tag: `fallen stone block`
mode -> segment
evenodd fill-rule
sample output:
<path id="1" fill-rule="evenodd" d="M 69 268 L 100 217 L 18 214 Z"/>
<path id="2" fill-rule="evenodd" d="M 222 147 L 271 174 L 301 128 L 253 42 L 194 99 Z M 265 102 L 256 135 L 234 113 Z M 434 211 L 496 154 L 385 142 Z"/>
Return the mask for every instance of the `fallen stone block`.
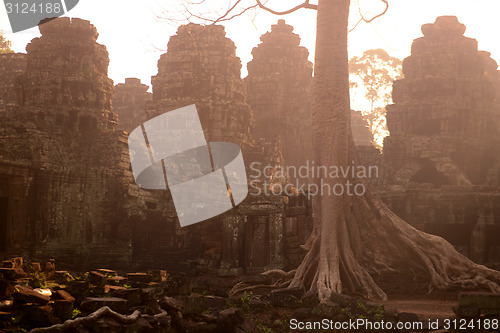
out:
<path id="1" fill-rule="evenodd" d="M 61 289 L 54 292 L 53 297 L 55 299 L 69 301 L 73 302 L 75 299 L 70 293 L 64 290 Z"/>
<path id="2" fill-rule="evenodd" d="M 164 309 L 168 311 L 168 310 L 181 311 L 184 307 L 184 302 L 178 299 L 171 297 L 167 296 L 162 298 L 159 302 L 160 306 Z"/>
<path id="3" fill-rule="evenodd" d="M 481 309 L 500 309 L 500 294 L 496 294 L 484 292 L 471 292 L 469 293 L 463 293 L 459 294 L 458 299 L 458 306 L 466 308 L 467 307 L 471 307 Z"/>
<path id="4" fill-rule="evenodd" d="M 128 302 L 126 299 L 113 297 L 104 297 L 100 298 L 94 297 L 86 297 L 81 304 L 81 310 L 87 312 L 94 312 L 102 307 L 107 306 L 112 310 L 123 314 L 127 312 L 128 308 Z"/>
<path id="5" fill-rule="evenodd" d="M 222 310 L 226 307 L 227 301 L 225 298 L 210 295 L 206 296 L 206 295 L 193 294 L 184 298 L 184 307 L 183 314 L 198 314 L 202 312 L 210 309 L 216 312 Z"/>
<path id="6" fill-rule="evenodd" d="M 35 291 L 29 287 L 19 285 L 15 285 L 15 291 L 12 295 L 16 303 L 21 304 L 29 303 L 33 303 L 45 305 L 50 301 L 50 297 L 43 295 L 40 293 Z"/>
<path id="7" fill-rule="evenodd" d="M 76 281 L 71 281 L 68 285 L 68 292 L 69 292 L 76 298 L 81 298 L 88 294 L 89 290 L 90 287 L 89 282 L 85 281 L 75 280 Z"/>
<path id="8" fill-rule="evenodd" d="M 26 276 L 26 274 L 22 269 L 16 268 L 8 268 L 2 267 L 4 268 L 0 268 L 0 277 L 2 277 L 7 280 L 14 281 L 18 279 L 22 278 Z"/>
<path id="9" fill-rule="evenodd" d="M 105 292 L 109 294 L 110 297 L 113 297 L 125 299 L 128 301 L 128 305 L 129 307 L 141 305 L 142 290 L 138 288 L 126 288 L 117 286 L 105 285 Z"/>
<path id="10" fill-rule="evenodd" d="M 243 323 L 244 319 L 241 313 L 241 310 L 237 308 L 230 308 L 219 312 L 217 319 L 217 329 L 221 332 L 233 332 L 237 326 Z"/>
<path id="11" fill-rule="evenodd" d="M 65 271 L 55 271 L 53 277 L 55 281 L 59 284 L 66 284 L 69 282 L 74 280 L 74 278 L 69 272 Z"/>
<path id="12" fill-rule="evenodd" d="M 462 317 L 479 317 L 481 313 L 480 309 L 475 307 L 468 307 L 457 306 L 453 307 L 453 310 L 456 315 Z"/>
<path id="13" fill-rule="evenodd" d="M 50 259 L 44 263 L 43 271 L 48 275 L 52 275 L 55 271 L 55 261 L 54 259 Z"/>
<path id="14" fill-rule="evenodd" d="M 20 311 L 23 312 L 29 323 L 30 327 L 50 326 L 56 324 L 58 324 L 62 321 L 54 315 L 52 307 L 48 305 L 28 304 L 24 304 L 20 306 Z"/>
<path id="15" fill-rule="evenodd" d="M 109 277 L 112 277 L 117 276 L 117 272 L 113 270 L 107 269 L 97 269 L 97 273 L 98 272 Z"/>
<path id="16" fill-rule="evenodd" d="M 16 268 L 14 267 L 15 265 L 13 260 L 5 260 L 3 261 L 2 262 L 2 267 L 7 268 Z"/>
<path id="17" fill-rule="evenodd" d="M 320 304 L 313 308 L 311 312 L 312 315 L 321 318 L 327 318 L 332 319 L 336 317 L 337 315 L 341 313 L 341 308 L 340 304 L 331 301 L 327 301 L 325 302 Z"/>
<path id="18" fill-rule="evenodd" d="M 6 299 L 14 293 L 14 288 L 10 282 L 6 280 L 2 279 L 0 279 L 0 300 Z"/>
<path id="19" fill-rule="evenodd" d="M 150 275 L 146 273 L 130 273 L 126 274 L 126 276 L 129 281 L 139 283 L 146 283 L 153 282 L 153 277 Z"/>
<path id="20" fill-rule="evenodd" d="M 164 282 L 167 280 L 168 276 L 167 272 L 164 270 L 152 270 L 150 271 L 147 272 L 152 276 L 154 282 Z"/>
<path id="21" fill-rule="evenodd" d="M 116 275 L 118 276 L 108 277 L 107 282 L 110 284 L 121 286 L 125 285 L 126 284 L 128 280 L 126 277 L 120 276 Z"/>
<path id="22" fill-rule="evenodd" d="M 65 321 L 72 318 L 74 306 L 74 302 L 66 300 L 56 299 L 52 305 L 54 315 L 63 321 Z"/>
<path id="23" fill-rule="evenodd" d="M 269 300 L 273 306 L 284 307 L 291 307 L 293 308 L 301 306 L 301 302 L 299 298 L 290 294 L 281 292 L 277 292 L 275 293 L 274 291 L 269 294 Z"/>
<path id="24" fill-rule="evenodd" d="M 91 271 L 88 276 L 89 280 L 89 282 L 93 285 L 98 286 L 106 284 L 108 278 L 103 274 L 96 271 Z"/>
<path id="25" fill-rule="evenodd" d="M 38 262 L 33 262 L 29 263 L 29 264 L 32 270 L 36 272 L 40 272 L 42 271 L 41 266 L 42 265 Z"/>

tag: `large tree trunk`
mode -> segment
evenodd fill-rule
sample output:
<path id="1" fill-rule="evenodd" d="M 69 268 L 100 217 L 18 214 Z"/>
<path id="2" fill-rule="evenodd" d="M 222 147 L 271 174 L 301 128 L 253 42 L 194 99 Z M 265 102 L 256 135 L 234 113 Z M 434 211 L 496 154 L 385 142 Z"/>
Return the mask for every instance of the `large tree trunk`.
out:
<path id="1" fill-rule="evenodd" d="M 376 284 L 370 274 L 407 268 L 427 272 L 431 286 L 444 289 L 454 286 L 475 288 L 482 287 L 500 293 L 500 273 L 474 263 L 461 255 L 447 242 L 441 238 L 418 231 L 400 219 L 386 207 L 368 182 L 362 179 L 325 178 L 321 184 L 317 178 L 318 188 L 327 183 L 332 189 L 338 182 L 345 187 L 346 181 L 363 184 L 367 190 L 363 196 L 329 195 L 329 191 L 313 198 L 314 229 L 305 247 L 309 250 L 290 284 L 291 287 L 304 286 L 311 293 L 316 293 L 321 301 L 329 299 L 332 293 L 351 292 L 361 293 L 370 298 L 386 299 L 386 295 Z M 352 139 L 350 118 L 347 41 L 350 0 L 319 0 L 318 7 L 316 52 L 315 63 L 313 124 L 314 128 L 314 165 L 346 167 L 356 163 L 356 150 Z"/>

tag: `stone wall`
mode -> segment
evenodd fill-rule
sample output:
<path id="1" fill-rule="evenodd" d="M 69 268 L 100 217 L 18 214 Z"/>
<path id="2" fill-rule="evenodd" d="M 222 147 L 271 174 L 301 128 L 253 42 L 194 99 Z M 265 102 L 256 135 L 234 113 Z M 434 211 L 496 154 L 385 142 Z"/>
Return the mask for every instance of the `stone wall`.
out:
<path id="1" fill-rule="evenodd" d="M 20 86 L 20 79 L 25 70 L 26 64 L 26 55 L 21 53 L 7 53 L 5 54 L 0 54 L 0 114 L 9 114 L 14 113 L 17 108 L 22 97 Z"/>

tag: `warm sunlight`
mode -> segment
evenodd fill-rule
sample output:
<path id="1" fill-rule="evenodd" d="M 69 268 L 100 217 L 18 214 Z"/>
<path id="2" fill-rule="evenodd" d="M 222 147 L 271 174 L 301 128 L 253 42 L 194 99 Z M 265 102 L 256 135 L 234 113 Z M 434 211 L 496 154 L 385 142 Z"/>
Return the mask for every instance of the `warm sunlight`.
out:
<path id="1" fill-rule="evenodd" d="M 100 36 L 98 42 L 106 46 L 110 55 L 109 75 L 115 83 L 124 82 L 125 77 L 137 77 L 150 86 L 150 76 L 157 74 L 156 62 L 165 50 L 169 37 L 175 33 L 177 24 L 161 22 L 155 17 L 161 14 L 162 9 L 178 9 L 178 0 L 147 0 L 139 2 L 132 0 L 109 0 L 104 2 L 95 0 L 82 0 L 67 16 L 88 19 L 97 27 Z M 500 2 L 496 0 L 417 0 L 399 0 L 390 2 L 390 7 L 386 15 L 369 24 L 361 23 L 349 36 L 349 48 L 350 56 L 361 55 L 364 50 L 382 48 L 391 55 L 402 59 L 410 55 L 411 42 L 422 35 L 420 29 L 422 24 L 434 22 L 435 18 L 442 15 L 454 15 L 467 26 L 466 36 L 478 39 L 480 50 L 491 51 L 493 59 L 500 61 L 500 45 L 497 32 L 500 28 L 497 14 L 500 10 Z M 244 15 L 239 19 L 225 22 L 227 36 L 233 40 L 237 47 L 237 54 L 243 61 L 242 75 L 246 77 L 246 64 L 251 58 L 251 51 L 259 42 L 259 37 L 274 25 L 278 18 L 264 11 L 259 11 L 258 15 L 251 13 Z M 302 38 L 301 44 L 309 49 L 311 62 L 313 58 L 315 38 L 315 11 L 301 10 L 297 12 L 283 17 Z M 354 26 L 360 17 L 359 10 L 368 18 L 379 13 L 385 7 L 379 0 L 352 0 L 350 26 Z M 25 46 L 33 38 L 39 35 L 37 27 L 19 33 L 6 35 L 13 43 L 13 47 L 16 52 L 25 52 Z M 3 7 L 0 11 L 0 29 L 9 30 Z M 275 0 L 268 3 L 280 4 L 281 0 Z M 208 5 L 218 2 L 211 0 Z"/>

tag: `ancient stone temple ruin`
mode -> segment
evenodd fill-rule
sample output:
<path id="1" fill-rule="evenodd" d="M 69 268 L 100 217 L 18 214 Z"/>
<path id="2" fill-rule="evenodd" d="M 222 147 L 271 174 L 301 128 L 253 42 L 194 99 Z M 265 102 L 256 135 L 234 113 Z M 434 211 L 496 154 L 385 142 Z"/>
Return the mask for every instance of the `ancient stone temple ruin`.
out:
<path id="1" fill-rule="evenodd" d="M 500 130 L 500 105 L 498 95 L 500 76 L 497 65 L 488 52 L 478 51 L 477 40 L 464 37 L 465 26 L 459 23 L 456 17 L 438 17 L 435 23 L 422 25 L 423 37 L 414 40 L 411 55 L 403 61 L 404 78 L 394 82 L 393 95 L 394 104 L 387 107 L 387 120 L 390 136 L 385 139 L 382 168 L 385 200 L 396 213 L 410 223 L 426 231 L 442 236 L 475 260 L 482 262 L 491 262 L 500 260 L 500 249 L 497 238 L 500 233 Z"/>
<path id="2" fill-rule="evenodd" d="M 249 77 L 241 79 L 241 63 L 235 52 L 235 46 L 221 26 L 184 25 L 169 40 L 168 51 L 158 60 L 158 74 L 152 77 L 152 95 L 147 86 L 134 77 L 114 86 L 106 74 L 109 61 L 105 46 L 96 43 L 98 32 L 89 22 L 79 19 L 59 18 L 40 26 L 41 36 L 28 45 L 26 54 L 0 54 L 0 254 L 29 256 L 41 260 L 53 257 L 67 263 L 160 266 L 167 269 L 224 275 L 260 272 L 269 268 L 295 268 L 305 253 L 298 248 L 304 244 L 312 228 L 311 203 L 306 193 L 279 193 L 289 180 L 286 174 L 278 176 L 276 170 L 287 165 L 303 165 L 310 157 L 312 68 L 307 50 L 299 46 L 300 39 L 282 19 L 261 37 L 262 43 L 253 50 L 254 59 L 248 64 Z M 494 237 L 500 233 L 500 168 L 499 105 L 500 87 L 497 66 L 488 53 L 477 51 L 477 41 L 463 36 L 464 28 L 455 18 L 441 17 L 433 25 L 423 25 L 424 37 L 415 40 L 411 56 L 404 61 L 405 78 L 394 83 L 394 104 L 388 107 L 388 124 L 391 135 L 385 140 L 380 179 L 376 183 L 385 200 L 396 213 L 417 227 L 445 237 L 466 254 L 481 262 L 500 261 L 500 247 Z M 202 223 L 180 228 L 170 191 L 149 191 L 137 187 L 132 176 L 127 139 L 128 132 L 150 119 L 169 111 L 192 104 L 196 104 L 207 141 L 235 142 L 242 150 L 249 180 L 249 197 L 236 208 Z M 351 118 L 354 137 L 363 165 L 379 164 L 380 154 L 374 147 L 366 125 L 359 112 L 353 112 Z M 270 174 L 256 174 L 252 165 L 271 168 Z"/>

